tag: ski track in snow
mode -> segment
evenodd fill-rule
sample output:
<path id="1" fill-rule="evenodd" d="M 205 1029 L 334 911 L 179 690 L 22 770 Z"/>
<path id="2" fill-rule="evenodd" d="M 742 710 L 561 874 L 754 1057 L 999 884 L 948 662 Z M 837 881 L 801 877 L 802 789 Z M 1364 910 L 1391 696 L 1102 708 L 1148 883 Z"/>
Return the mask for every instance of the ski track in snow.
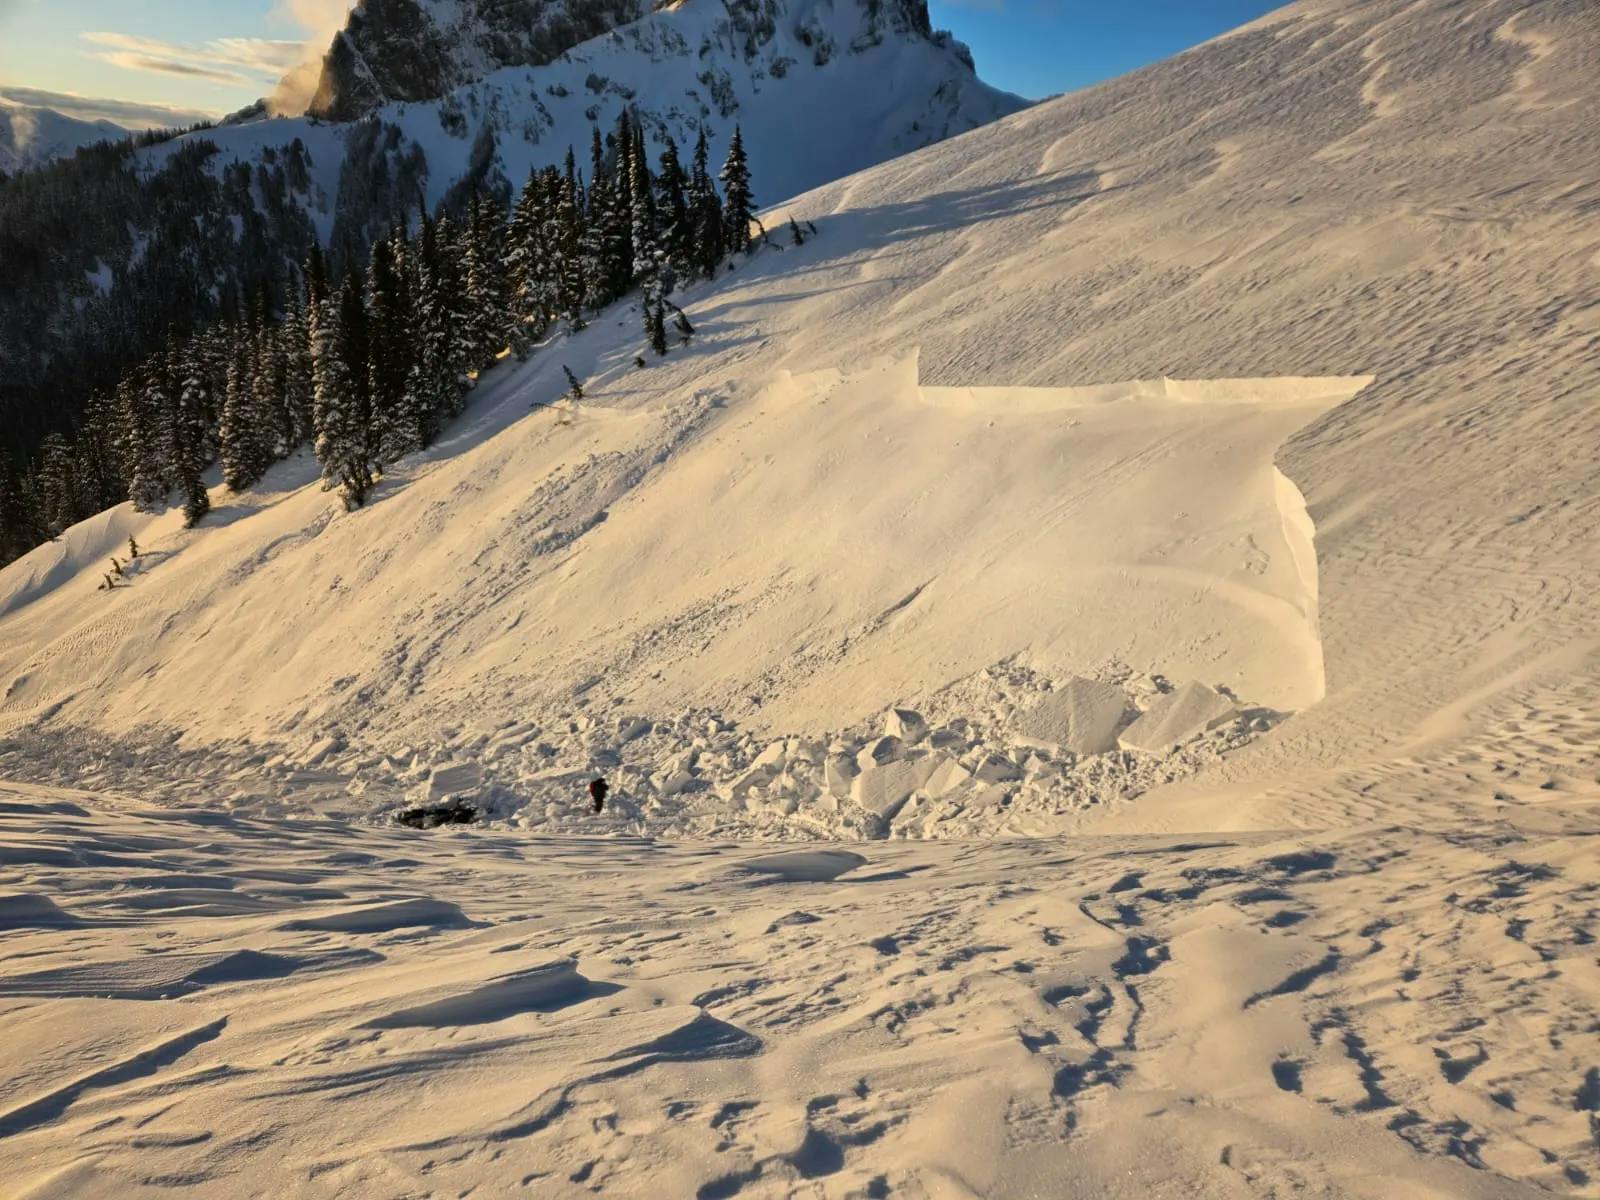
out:
<path id="1" fill-rule="evenodd" d="M 636 314 L 619 309 L 482 380 L 469 412 L 433 451 L 398 465 L 366 511 L 338 514 L 301 459 L 186 534 L 174 515 L 96 517 L 0 573 L 0 775 L 17 779 L 0 798 L 0 1010 L 13 1067 L 0 1082 L 0 1163 L 22 1195 L 591 1193 L 687 1195 L 1600 1196 L 1596 807 L 1600 794 L 1600 563 L 1594 447 L 1600 443 L 1600 134 L 1593 69 L 1600 37 L 1589 0 L 1307 0 L 1186 55 L 821 188 L 765 215 L 816 224 L 805 247 L 769 247 L 682 297 L 696 341 L 638 372 Z M 1171 427 L 1100 462 L 1070 412 L 1019 393 L 1136 381 L 1270 381 L 1371 378 L 1250 442 L 1251 488 L 1188 465 L 1214 515 L 1251 496 L 1250 522 L 1183 522 L 1182 503 L 1139 509 L 1166 568 L 1078 610 L 1038 603 L 1042 586 L 1087 586 L 1027 552 L 1131 478 L 1184 482 Z M 1166 754 L 1036 752 L 1029 708 L 1116 684 L 1140 708 L 1154 705 L 1168 683 L 1240 681 L 1237 718 Z M 413 833 L 370 815 L 466 765 L 481 768 L 499 825 Z M 822 806 L 898 704 L 914 706 L 930 727 L 875 764 L 880 821 Z M 1009 808 L 889 788 L 934 763 L 935 741 L 1002 777 Z M 1211 624 L 1111 619 L 1161 586 L 1216 603 L 1254 593 Z M 131 531 L 147 550 L 116 595 L 94 592 L 104 558 Z M 629 784 L 600 819 L 580 811 L 580 784 L 597 767 Z M 1289 671 L 1264 666 L 1265 610 L 1280 614 Z M 529 411 L 563 392 L 563 362 L 586 381 L 586 404 Z"/>

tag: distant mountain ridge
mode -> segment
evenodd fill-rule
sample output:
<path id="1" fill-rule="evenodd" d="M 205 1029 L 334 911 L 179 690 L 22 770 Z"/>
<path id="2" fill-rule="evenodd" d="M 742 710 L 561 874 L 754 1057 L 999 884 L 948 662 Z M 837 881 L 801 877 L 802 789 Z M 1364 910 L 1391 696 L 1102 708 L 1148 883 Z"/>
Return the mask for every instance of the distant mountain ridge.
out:
<path id="1" fill-rule="evenodd" d="M 49 108 L 21 104 L 0 98 L 0 171 L 10 174 L 33 167 L 74 152 L 81 147 L 109 140 L 122 140 L 129 136 L 129 131 L 107 120 L 88 121 L 72 117 Z"/>

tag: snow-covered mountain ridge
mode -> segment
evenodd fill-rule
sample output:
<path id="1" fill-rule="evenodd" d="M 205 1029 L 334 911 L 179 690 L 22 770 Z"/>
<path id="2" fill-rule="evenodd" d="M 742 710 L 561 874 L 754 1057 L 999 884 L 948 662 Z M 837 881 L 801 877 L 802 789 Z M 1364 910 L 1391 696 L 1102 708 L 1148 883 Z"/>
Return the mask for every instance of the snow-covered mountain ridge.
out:
<path id="1" fill-rule="evenodd" d="M 410 0 L 371 0 L 355 9 L 325 55 L 310 111 L 327 119 L 346 120 L 361 116 L 392 100 L 433 100 L 504 67 L 541 66 L 584 43 L 650 15 L 653 8 L 703 8 L 715 14 L 716 40 L 737 49 L 744 64 L 782 73 L 788 33 L 799 39 L 819 67 L 836 53 L 856 53 L 897 35 L 934 39 L 924 0 L 896 0 L 859 5 L 803 0 L 721 0 L 720 5 L 696 0 L 652 7 L 639 0 Z M 708 38 L 695 51 L 706 59 L 712 48 Z"/>
<path id="2" fill-rule="evenodd" d="M 11 174 L 75 152 L 81 147 L 104 141 L 121 141 L 130 135 L 127 130 L 107 120 L 88 121 L 68 116 L 49 108 L 22 104 L 0 97 L 0 173 Z"/>
<path id="3" fill-rule="evenodd" d="M 929 28 L 924 5 L 811 0 L 691 0 L 652 12 L 587 5 L 544 4 L 481 6 L 397 1 L 358 8 L 326 57 L 318 98 L 306 118 L 269 118 L 257 113 L 204 135 L 223 150 L 219 162 L 250 161 L 297 138 L 309 148 L 319 187 L 306 200 L 325 233 L 342 207 L 349 222 L 390 220 L 390 196 L 367 175 L 406 172 L 433 204 L 468 184 L 518 189 L 532 168 L 559 162 L 570 146 L 583 155 L 593 128 L 609 130 L 624 107 L 640 120 L 655 145 L 668 136 L 685 147 L 703 127 L 720 157 L 735 125 L 742 126 L 762 197 L 770 202 L 981 125 L 1025 107 L 1027 102 L 981 83 L 965 46 Z M 538 43 L 553 28 L 563 32 L 542 51 L 518 40 L 513 27 Z"/>

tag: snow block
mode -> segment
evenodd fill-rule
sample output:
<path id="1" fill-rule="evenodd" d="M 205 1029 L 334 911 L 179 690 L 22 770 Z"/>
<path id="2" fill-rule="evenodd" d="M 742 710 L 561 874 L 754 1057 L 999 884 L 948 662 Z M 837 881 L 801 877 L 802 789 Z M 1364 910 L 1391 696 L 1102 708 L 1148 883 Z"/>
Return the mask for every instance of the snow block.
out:
<path id="1" fill-rule="evenodd" d="M 856 763 L 864 770 L 899 760 L 905 745 L 897 736 L 883 736 L 865 745 L 856 755 Z"/>
<path id="2" fill-rule="evenodd" d="M 662 796 L 674 796 L 700 789 L 703 785 L 699 777 L 687 770 L 681 770 L 674 773 L 663 781 L 658 788 Z"/>
<path id="3" fill-rule="evenodd" d="M 1164 753 L 1232 719 L 1236 710 L 1228 699 L 1204 684 L 1191 680 L 1170 693 L 1158 697 L 1144 713 L 1122 733 L 1119 742 L 1123 748 L 1154 754 Z"/>
<path id="4" fill-rule="evenodd" d="M 737 867 L 741 872 L 772 876 L 779 880 L 790 882 L 826 882 L 866 864 L 868 860 L 863 856 L 849 851 L 825 849 L 788 852 L 746 860 Z"/>
<path id="5" fill-rule="evenodd" d="M 483 785 L 483 775 L 481 767 L 474 763 L 454 763 L 435 767 L 430 772 L 426 786 L 426 800 L 437 801 L 474 792 Z"/>
<path id="6" fill-rule="evenodd" d="M 1127 698 L 1121 689 L 1113 685 L 1083 678 L 1072 678 L 1063 687 L 1046 694 L 1037 704 L 1017 717 L 1018 741 L 1026 744 L 1081 755 L 1105 753 L 1117 748 L 1117 732 L 1127 708 Z"/>
<path id="7" fill-rule="evenodd" d="M 990 753 L 982 758 L 975 766 L 974 773 L 977 779 L 984 783 L 996 783 L 1013 781 L 1021 778 L 1021 772 L 1017 765 L 1008 758 L 997 753 Z"/>
<path id="8" fill-rule="evenodd" d="M 940 753 L 931 756 L 929 761 L 934 764 L 920 790 L 930 798 L 941 798 L 961 788 L 973 778 L 972 774 L 953 758 L 948 755 Z"/>
<path id="9" fill-rule="evenodd" d="M 921 787 L 938 764 L 929 759 L 909 760 L 864 768 L 852 783 L 851 797 L 857 805 L 886 821 L 891 820 L 915 791 Z"/>
<path id="10" fill-rule="evenodd" d="M 829 794 L 840 799 L 850 796 L 853 780 L 858 771 L 852 760 L 842 755 L 835 755 L 828 758 L 823 769 L 824 785 Z"/>
<path id="11" fill-rule="evenodd" d="M 780 768 L 787 758 L 787 748 L 785 742 L 779 741 L 770 744 L 752 761 L 751 768 L 769 768 L 774 771 Z"/>
<path id="12" fill-rule="evenodd" d="M 927 726 L 923 717 L 912 709 L 892 709 L 885 718 L 884 733 L 908 744 L 919 741 L 927 732 Z"/>

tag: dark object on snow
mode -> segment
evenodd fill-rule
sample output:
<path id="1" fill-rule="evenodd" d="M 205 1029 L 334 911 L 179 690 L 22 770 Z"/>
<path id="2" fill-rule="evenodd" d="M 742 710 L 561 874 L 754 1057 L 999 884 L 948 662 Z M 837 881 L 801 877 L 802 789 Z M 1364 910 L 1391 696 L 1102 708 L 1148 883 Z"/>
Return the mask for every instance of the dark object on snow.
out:
<path id="1" fill-rule="evenodd" d="M 597 814 L 603 811 L 605 798 L 609 790 L 609 785 L 603 777 L 592 780 L 588 785 L 588 791 L 592 801 L 592 811 Z"/>
<path id="2" fill-rule="evenodd" d="M 475 822 L 478 816 L 478 810 L 460 800 L 437 805 L 419 805 L 396 812 L 395 819 L 398 823 L 414 828 L 429 829 L 448 824 L 469 824 Z"/>

